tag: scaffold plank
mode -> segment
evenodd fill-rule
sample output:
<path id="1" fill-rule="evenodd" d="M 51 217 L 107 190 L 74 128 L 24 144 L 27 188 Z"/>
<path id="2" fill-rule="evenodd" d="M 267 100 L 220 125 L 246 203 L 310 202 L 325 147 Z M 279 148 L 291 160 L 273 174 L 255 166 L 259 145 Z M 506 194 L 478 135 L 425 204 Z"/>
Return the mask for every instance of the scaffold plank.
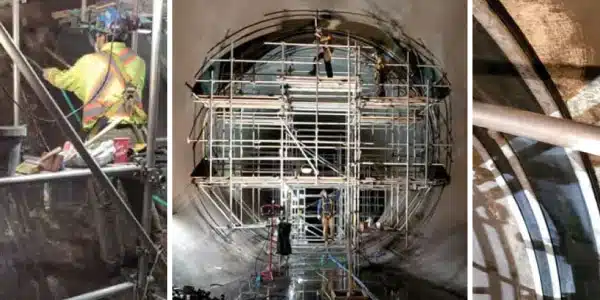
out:
<path id="1" fill-rule="evenodd" d="M 296 177 L 292 176 L 286 177 L 282 180 L 277 177 L 257 177 L 251 176 L 224 177 L 212 176 L 212 183 L 208 177 L 192 177 L 195 184 L 203 186 L 228 186 L 230 183 L 236 185 L 241 185 L 245 188 L 260 187 L 265 187 L 280 188 L 283 182 L 284 183 L 289 186 L 307 186 L 323 188 L 338 188 L 344 186 L 346 183 L 346 177 L 332 177 L 320 178 L 301 176 Z M 357 180 L 357 184 L 361 187 L 383 187 L 393 185 L 404 179 L 403 177 L 394 177 L 381 180 L 369 179 Z"/>
<path id="2" fill-rule="evenodd" d="M 280 109 L 284 103 L 281 96 L 253 96 L 255 97 L 234 95 L 231 99 L 227 96 L 212 96 L 212 108 L 227 108 L 231 107 L 235 109 Z M 421 107 L 426 105 L 425 97 L 370 97 L 359 99 L 359 107 L 363 109 L 374 109 L 405 108 L 408 102 L 412 107 L 417 106 Z M 348 105 L 347 102 L 335 101 L 325 101 L 317 103 L 320 111 L 337 110 L 346 110 Z M 316 102 L 312 101 L 294 101 L 290 101 L 291 110 L 316 110 L 317 106 Z M 209 106 L 211 101 L 210 95 L 196 95 L 194 102 Z"/>

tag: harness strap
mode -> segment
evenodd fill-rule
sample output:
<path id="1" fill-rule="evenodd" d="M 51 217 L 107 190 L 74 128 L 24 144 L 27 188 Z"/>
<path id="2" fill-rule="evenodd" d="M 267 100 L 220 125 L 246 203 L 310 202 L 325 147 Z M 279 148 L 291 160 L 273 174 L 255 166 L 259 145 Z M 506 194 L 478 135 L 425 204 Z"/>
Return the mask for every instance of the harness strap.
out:
<path id="1" fill-rule="evenodd" d="M 123 48 L 114 58 L 114 54 L 109 52 L 103 52 L 99 55 L 103 55 L 110 63 L 108 73 L 105 80 L 99 81 L 93 89 L 93 96 L 86 105 L 84 113 L 86 116 L 83 123 L 92 121 L 107 110 L 106 104 L 103 100 L 108 96 L 109 89 L 105 88 L 107 84 L 112 83 L 116 78 L 125 90 L 130 83 L 131 85 L 132 79 L 123 68 L 130 63 L 136 58 L 136 54 L 128 48 Z M 143 104 L 137 99 L 135 106 L 141 109 Z M 121 103 L 121 107 L 123 107 L 123 103 Z M 128 114 L 125 111 L 124 114 Z M 126 101 L 127 99 L 122 99 Z"/>

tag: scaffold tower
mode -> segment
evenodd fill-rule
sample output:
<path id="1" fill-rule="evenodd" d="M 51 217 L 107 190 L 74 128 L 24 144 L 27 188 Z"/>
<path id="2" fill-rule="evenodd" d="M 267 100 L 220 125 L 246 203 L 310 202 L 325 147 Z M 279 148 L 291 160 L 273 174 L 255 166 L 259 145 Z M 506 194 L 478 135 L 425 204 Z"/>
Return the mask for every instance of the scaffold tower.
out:
<path id="1" fill-rule="evenodd" d="M 450 135 L 445 132 L 447 98 L 441 90 L 450 88 L 446 80 L 435 80 L 422 74 L 441 74 L 438 65 L 409 61 L 414 55 L 409 49 L 400 62 L 388 61 L 385 66 L 392 70 L 386 83 L 376 82 L 375 56 L 378 49 L 347 36 L 336 35 L 335 43 L 326 46 L 335 50 L 332 58 L 333 76 L 328 78 L 315 59 L 323 45 L 317 43 L 301 43 L 280 41 L 262 42 L 269 52 L 258 60 L 236 57 L 236 46 L 232 41 L 227 55 L 209 60 L 209 66 L 196 83 L 200 87 L 193 94 L 197 114 L 204 116 L 188 138 L 188 143 L 202 145 L 207 172 L 191 176 L 202 192 L 228 222 L 227 228 L 255 228 L 268 225 L 259 219 L 260 205 L 274 201 L 284 207 L 286 217 L 293 225 L 292 244 L 298 249 L 314 247 L 323 242 L 321 225 L 316 222 L 316 203 L 320 190 L 340 191 L 340 211 L 336 217 L 336 239 L 344 242 L 328 246 L 345 248 L 348 253 L 349 270 L 357 271 L 356 256 L 352 253 L 360 237 L 359 222 L 382 219 L 385 206 L 394 208 L 387 217 L 390 230 L 410 231 L 409 221 L 432 186 L 442 184 L 434 174 L 449 164 Z M 309 76 L 309 69 L 317 64 L 316 76 Z M 380 96 L 378 88 L 385 89 L 385 96 Z"/>

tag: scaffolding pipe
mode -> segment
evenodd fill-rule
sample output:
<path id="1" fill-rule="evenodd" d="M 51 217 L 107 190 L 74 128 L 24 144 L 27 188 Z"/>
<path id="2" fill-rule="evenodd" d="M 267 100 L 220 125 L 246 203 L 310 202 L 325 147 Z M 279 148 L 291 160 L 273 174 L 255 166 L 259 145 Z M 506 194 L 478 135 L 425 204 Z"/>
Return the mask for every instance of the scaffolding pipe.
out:
<path id="1" fill-rule="evenodd" d="M 88 5 L 87 4 L 87 0 L 82 0 L 81 3 L 81 7 L 80 16 L 81 20 L 85 23 L 87 22 L 87 9 Z"/>
<path id="2" fill-rule="evenodd" d="M 347 252 L 348 272 L 347 282 L 348 286 L 348 291 L 347 296 L 350 296 L 351 292 L 349 292 L 353 289 L 352 282 L 353 271 L 352 250 L 352 240 L 353 234 L 352 229 L 353 221 L 352 223 L 353 211 L 353 203 L 355 199 L 355 188 L 354 190 L 355 183 L 351 176 L 346 179 L 352 182 L 352 189 L 349 193 L 350 197 L 346 203 L 348 207 L 347 206 L 348 213 L 346 222 L 348 222 L 347 242 L 346 249 Z M 348 48 L 347 55 L 348 60 L 347 61 L 347 78 L 348 82 L 351 83 L 350 68 L 350 37 L 348 32 L 347 34 L 347 44 Z M 351 86 L 349 83 L 347 93 L 347 97 L 349 108 L 353 101 L 352 100 Z M 355 152 L 353 158 L 351 162 L 354 169 L 357 163 L 356 161 Z M 353 122 L 357 124 L 355 116 L 353 117 Z M 357 135 L 353 134 L 352 138 L 356 140 L 356 136 Z M 348 147 L 349 152 L 351 146 L 349 142 Z M 352 176 L 356 176 L 356 172 L 353 172 Z M 347 132 L 350 132 L 350 125 Z M 351 112 L 355 115 L 355 110 Z M 356 129 L 356 124 L 354 124 L 354 129 Z M 349 119 L 351 114 L 348 114 Z M 347 111 L 350 112 L 350 109 Z M 354 143 L 357 141 L 353 141 Z"/>
<path id="3" fill-rule="evenodd" d="M 65 299 L 66 300 L 93 300 L 106 299 L 107 297 L 111 297 L 133 289 L 136 285 L 134 283 L 127 282 L 111 286 L 101 289 Z"/>
<path id="4" fill-rule="evenodd" d="M 305 145 L 301 145 L 294 135 L 288 127 L 287 125 L 283 124 L 282 126 L 287 132 L 289 136 L 294 142 L 312 169 L 313 169 L 315 176 L 319 176 L 319 172 L 317 169 L 316 165 L 313 165 L 310 158 L 309 158 L 304 149 Z M 281 155 L 282 160 L 281 165 L 281 171 L 283 177 L 283 155 Z M 283 136 L 282 134 L 281 144 L 282 150 L 284 145 L 283 142 Z M 316 162 L 315 160 L 315 164 L 318 159 L 318 155 L 316 154 L 315 154 Z M 286 159 L 288 158 L 286 154 Z"/>
<path id="5" fill-rule="evenodd" d="M 233 137 L 233 125 L 234 127 L 233 120 L 232 102 L 233 96 L 233 85 L 231 82 L 229 85 L 229 112 L 230 110 L 229 119 L 229 176 L 232 177 L 233 175 L 233 149 L 232 145 Z M 234 43 L 235 42 L 231 41 L 230 46 L 230 60 L 229 64 L 230 70 L 229 78 L 230 82 L 233 81 L 233 73 L 234 67 L 233 69 L 234 49 Z M 233 208 L 233 183 L 230 182 L 229 189 L 229 208 L 232 215 L 234 215 Z"/>
<path id="6" fill-rule="evenodd" d="M 204 188 L 202 185 L 198 185 L 199 188 L 205 195 L 221 213 L 227 220 L 229 223 L 233 223 L 231 219 L 229 217 L 221 208 L 211 196 Z"/>
<path id="7" fill-rule="evenodd" d="M 14 126 L 19 126 L 20 122 L 20 96 L 21 92 L 20 79 L 20 74 L 19 69 L 16 62 L 13 65 L 13 101 L 14 99 L 13 114 L 14 115 L 13 122 Z M 20 49 L 20 0 L 12 0 L 12 11 L 13 17 L 12 21 L 13 39 L 14 44 L 17 49 Z"/>
<path id="8" fill-rule="evenodd" d="M 265 42 L 264 45 L 276 45 L 278 46 L 284 44 L 288 46 L 290 46 L 298 48 L 319 48 L 321 44 L 314 44 L 298 43 L 278 42 Z M 343 48 L 341 49 L 348 48 L 346 49 L 354 48 L 353 46 L 343 45 L 331 45 L 329 43 L 327 47 L 332 48 Z M 364 49 L 374 49 L 370 46 L 360 46 Z"/>
<path id="9" fill-rule="evenodd" d="M 214 81 L 214 69 L 211 69 L 210 76 L 210 87 L 209 110 L 209 140 L 210 138 L 209 145 L 209 178 L 212 182 L 213 170 L 213 137 L 214 139 L 213 132 L 213 125 L 214 119 L 213 121 L 214 116 L 213 109 L 214 86 L 213 79 Z"/>
<path id="10" fill-rule="evenodd" d="M 132 45 L 132 51 L 133 49 L 135 53 L 138 53 L 139 38 L 139 34 L 138 30 L 135 30 L 132 35 L 132 41 L 131 39 Z M 133 2 L 133 14 L 132 14 L 134 19 L 137 19 L 139 12 L 139 0 L 132 0 Z"/>
<path id="11" fill-rule="evenodd" d="M 428 182 L 428 168 L 427 164 L 429 163 L 428 155 L 429 157 L 429 106 L 428 108 L 430 94 L 431 94 L 430 86 L 431 82 L 429 80 L 427 81 L 428 85 L 426 97 L 425 116 L 426 129 L 425 127 L 425 142 L 424 140 L 425 146 L 425 174 L 424 176 L 425 182 Z"/>
<path id="12" fill-rule="evenodd" d="M 155 168 L 155 153 L 156 145 L 155 141 L 156 133 L 156 120 L 158 119 L 159 75 L 160 68 L 159 64 L 160 44 L 162 21 L 163 0 L 154 0 L 153 5 L 152 34 L 151 47 L 151 60 L 150 71 L 149 94 L 148 125 L 148 134 L 146 164 L 146 169 L 152 172 Z M 144 188 L 144 192 L 142 216 L 142 225 L 145 232 L 151 231 L 151 212 L 153 204 L 152 196 L 153 182 L 147 177 Z M 140 292 L 144 291 L 146 286 L 149 257 L 149 253 L 143 253 L 140 257 L 138 267 L 138 285 Z M 149 247 L 153 243 L 149 236 L 147 241 Z"/>
<path id="13" fill-rule="evenodd" d="M 137 219 L 127 203 L 123 198 L 107 176 L 91 156 L 76 131 L 62 112 L 60 107 L 54 100 L 38 76 L 29 64 L 25 57 L 15 45 L 12 40 L 4 25 L 0 22 L 0 43 L 6 52 L 16 65 L 31 86 L 36 95 L 56 120 L 63 132 L 69 139 L 79 154 L 89 167 L 92 174 L 96 176 L 105 189 L 109 191 L 116 198 L 117 198 L 125 211 L 133 221 L 140 233 L 149 244 L 153 246 L 153 250 L 158 254 L 159 250 L 153 243 L 151 238 Z M 166 264 L 166 258 L 161 253 L 160 257 L 162 262 Z"/>
<path id="14" fill-rule="evenodd" d="M 574 122 L 575 121 L 557 118 L 522 110 L 506 107 L 478 102 L 473 102 L 473 125 L 496 131 L 529 138 L 540 142 L 563 147 L 595 155 L 600 155 L 600 129 L 596 126 Z"/>
<path id="15" fill-rule="evenodd" d="M 0 178 L 0 187 L 15 184 L 55 181 L 56 180 L 69 179 L 81 177 L 85 177 L 93 175 L 92 171 L 89 169 L 77 169 L 75 170 L 69 170 L 51 173 L 44 173 L 29 175 L 6 177 Z M 124 166 L 111 166 L 102 168 L 103 172 L 110 176 L 136 172 L 142 169 L 136 165 L 126 165 Z"/>

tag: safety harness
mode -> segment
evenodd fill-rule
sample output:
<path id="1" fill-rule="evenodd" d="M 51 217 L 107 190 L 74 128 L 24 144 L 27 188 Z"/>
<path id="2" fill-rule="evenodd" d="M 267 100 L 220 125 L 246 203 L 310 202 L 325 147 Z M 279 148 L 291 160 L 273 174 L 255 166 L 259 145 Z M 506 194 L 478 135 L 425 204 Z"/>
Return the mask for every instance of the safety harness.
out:
<path id="1" fill-rule="evenodd" d="M 109 118 L 121 117 L 126 118 L 133 116 L 137 107 L 138 109 L 143 110 L 143 106 L 141 97 L 131 77 L 124 71 L 124 67 L 135 60 L 136 54 L 127 47 L 115 55 L 109 52 L 102 52 L 98 54 L 104 56 L 110 63 L 107 76 L 92 89 L 92 97 L 85 106 L 83 112 L 83 122 L 84 128 L 89 128 L 93 126 L 99 118 L 105 116 Z M 115 101 L 108 101 L 114 88 L 110 85 L 115 84 L 116 78 L 123 89 L 121 96 Z"/>
<path id="2" fill-rule="evenodd" d="M 335 214 L 334 208 L 334 204 L 332 198 L 331 200 L 329 196 L 322 198 L 322 210 L 324 215 L 327 216 L 331 216 Z"/>

